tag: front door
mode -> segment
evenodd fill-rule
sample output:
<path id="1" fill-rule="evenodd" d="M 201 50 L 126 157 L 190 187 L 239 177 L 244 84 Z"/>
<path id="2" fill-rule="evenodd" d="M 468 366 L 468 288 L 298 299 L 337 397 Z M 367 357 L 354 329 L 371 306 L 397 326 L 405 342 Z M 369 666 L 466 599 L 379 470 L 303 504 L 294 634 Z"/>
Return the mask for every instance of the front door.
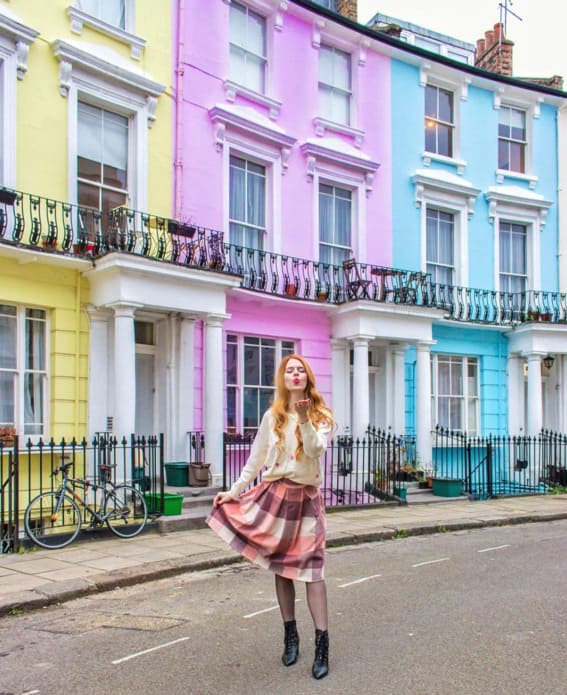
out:
<path id="1" fill-rule="evenodd" d="M 138 436 L 146 436 L 155 434 L 154 423 L 154 407 L 155 393 L 154 370 L 154 355 L 146 352 L 136 352 L 136 402 L 135 425 L 135 431 Z"/>

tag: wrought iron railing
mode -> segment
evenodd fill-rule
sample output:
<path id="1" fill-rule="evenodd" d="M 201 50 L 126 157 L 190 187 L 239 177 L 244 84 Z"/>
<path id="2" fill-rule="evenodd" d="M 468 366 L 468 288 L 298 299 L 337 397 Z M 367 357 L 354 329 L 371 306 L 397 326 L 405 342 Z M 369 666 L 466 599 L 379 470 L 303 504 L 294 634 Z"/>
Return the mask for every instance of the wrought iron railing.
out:
<path id="1" fill-rule="evenodd" d="M 567 436 L 546 431 L 534 436 L 489 435 L 482 437 L 451 431 L 437 427 L 433 452 L 434 476 L 440 478 L 462 481 L 464 492 L 476 499 L 523 494 L 541 494 L 558 485 L 567 486 Z"/>
<path id="2" fill-rule="evenodd" d="M 164 512 L 164 484 L 163 435 L 144 437 L 133 435 L 129 438 L 118 439 L 106 433 L 99 433 L 90 440 L 49 440 L 25 441 L 16 435 L 9 444 L 0 439 L 0 523 L 1 537 L 0 552 L 14 552 L 24 540 L 22 519 L 28 503 L 38 494 L 56 489 L 60 482 L 60 477 L 52 476 L 55 469 L 64 462 L 71 462 L 70 475 L 76 478 L 86 478 L 98 485 L 108 477 L 115 482 L 126 482 L 139 488 L 146 495 L 149 513 L 154 518 Z"/>
<path id="3" fill-rule="evenodd" d="M 286 298 L 336 304 L 360 300 L 442 310 L 444 319 L 481 324 L 514 325 L 526 322 L 551 323 L 567 323 L 567 294 L 536 290 L 514 293 L 435 283 L 428 273 L 350 261 L 342 265 L 321 263 L 302 258 L 227 243 L 219 231 L 122 207 L 116 208 L 108 213 L 0 187 L 0 242 L 89 258 L 115 252 L 127 253 L 200 270 L 209 270 L 239 276 L 243 289 Z"/>
<path id="4" fill-rule="evenodd" d="M 399 491 L 405 487 L 400 474 L 406 461 L 404 440 L 381 430 L 374 429 L 368 431 L 368 436 L 362 439 L 356 439 L 348 435 L 340 435 L 331 440 L 321 462 L 323 478 L 321 486 L 321 490 L 326 507 L 356 506 L 378 504 L 386 501 L 399 502 L 403 496 Z M 232 434 L 224 433 L 224 442 L 223 489 L 229 489 L 239 476 L 248 458 L 254 437 L 253 434 Z M 256 484 L 261 477 L 261 471 L 258 477 L 252 484 Z"/>

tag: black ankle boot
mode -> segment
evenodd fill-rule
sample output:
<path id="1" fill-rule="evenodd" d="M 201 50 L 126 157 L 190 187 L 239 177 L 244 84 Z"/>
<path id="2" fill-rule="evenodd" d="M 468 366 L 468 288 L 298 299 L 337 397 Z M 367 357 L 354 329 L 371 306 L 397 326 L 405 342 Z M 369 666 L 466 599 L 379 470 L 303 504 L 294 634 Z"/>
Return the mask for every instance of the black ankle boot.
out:
<path id="1" fill-rule="evenodd" d="M 326 630 L 322 631 L 317 629 L 315 639 L 315 655 L 312 670 L 312 674 L 315 679 L 320 679 L 326 676 L 329 670 L 328 665 L 329 641 L 328 631 Z"/>
<path id="2" fill-rule="evenodd" d="M 282 656 L 282 661 L 285 666 L 290 666 L 296 663 L 298 658 L 299 638 L 296 626 L 296 620 L 291 620 L 293 621 L 284 622 L 285 633 L 284 640 L 284 652 Z"/>

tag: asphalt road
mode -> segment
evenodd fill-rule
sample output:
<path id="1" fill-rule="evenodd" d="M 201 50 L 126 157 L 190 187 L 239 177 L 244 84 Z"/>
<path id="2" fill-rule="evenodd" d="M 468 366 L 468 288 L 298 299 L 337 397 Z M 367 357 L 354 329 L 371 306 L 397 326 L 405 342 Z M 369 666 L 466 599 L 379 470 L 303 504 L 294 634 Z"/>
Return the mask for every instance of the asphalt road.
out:
<path id="1" fill-rule="evenodd" d="M 25 615 L 8 616 L 0 620 L 0 694 L 66 695 L 243 694 L 300 695 L 305 693 L 427 695 L 561 695 L 567 694 L 567 611 L 565 597 L 567 570 L 567 520 L 407 538 L 328 551 L 327 573 L 330 609 L 331 675 L 319 682 L 312 680 L 313 631 L 302 586 L 298 587 L 297 613 L 301 639 L 299 663 L 289 669 L 281 666 L 282 627 L 274 596 L 272 575 L 246 564 L 167 579 L 93 596 Z"/>

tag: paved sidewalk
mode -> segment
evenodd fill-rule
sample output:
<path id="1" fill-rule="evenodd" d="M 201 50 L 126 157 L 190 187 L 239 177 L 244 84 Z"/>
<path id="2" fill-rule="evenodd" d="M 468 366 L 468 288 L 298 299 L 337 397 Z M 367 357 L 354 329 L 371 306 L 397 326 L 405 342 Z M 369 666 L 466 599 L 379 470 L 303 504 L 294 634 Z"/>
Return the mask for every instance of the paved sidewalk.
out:
<path id="1" fill-rule="evenodd" d="M 0 555 L 0 617 L 13 610 L 37 608 L 93 593 L 191 571 L 201 570 L 237 562 L 238 558 L 209 528 L 159 534 L 150 532 L 130 540 L 114 538 L 89 538 L 85 533 L 73 545 L 61 550 L 32 550 L 12 555 Z M 391 539 L 401 534 L 414 535 L 501 525 L 567 519 L 567 494 L 511 498 L 472 502 L 462 499 L 433 504 L 425 504 L 339 511 L 328 513 L 328 546 L 336 546 Z"/>

